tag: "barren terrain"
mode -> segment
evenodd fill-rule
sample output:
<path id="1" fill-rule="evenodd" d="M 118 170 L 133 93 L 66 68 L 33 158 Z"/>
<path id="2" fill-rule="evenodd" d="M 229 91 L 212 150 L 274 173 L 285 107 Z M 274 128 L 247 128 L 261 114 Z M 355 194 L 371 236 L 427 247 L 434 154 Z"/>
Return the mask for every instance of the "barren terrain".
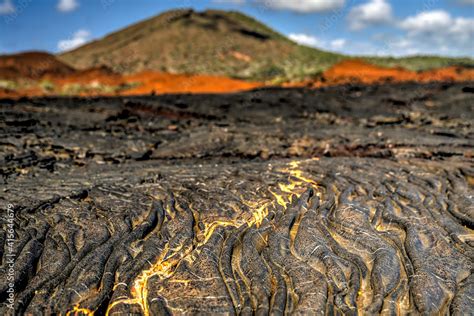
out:
<path id="1" fill-rule="evenodd" d="M 0 99 L 1 133 L 2 211 L 11 202 L 15 213 L 15 312 L 33 314 L 140 314 L 144 315 L 189 314 L 361 314 L 472 314 L 474 291 L 473 263 L 474 135 L 474 82 L 457 83 L 403 84 L 364 86 L 352 85 L 322 88 L 318 90 L 269 88 L 233 94 L 76 98 L 60 97 Z M 6 229 L 0 231 L 1 274 L 6 273 L 7 244 Z M 6 305 L 8 284 L 2 278 L 0 285 L 1 314 L 13 312 Z"/>

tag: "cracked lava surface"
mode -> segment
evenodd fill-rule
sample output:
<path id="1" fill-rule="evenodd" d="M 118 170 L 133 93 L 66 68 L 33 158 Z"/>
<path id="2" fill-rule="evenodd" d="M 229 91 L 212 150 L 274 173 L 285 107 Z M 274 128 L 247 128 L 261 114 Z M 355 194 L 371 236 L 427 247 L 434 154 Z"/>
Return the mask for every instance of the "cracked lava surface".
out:
<path id="1" fill-rule="evenodd" d="M 474 197 L 473 106 L 472 82 L 367 86 L 343 86 L 315 90 L 293 89 L 265 89 L 228 95 L 168 95 L 148 97 L 88 98 L 51 98 L 1 100 L 2 212 L 12 203 L 15 213 L 15 311 L 7 308 L 7 279 L 0 279 L 0 314 L 120 315 L 228 315 L 241 314 L 368 315 L 445 314 L 462 315 L 474 313 L 473 234 Z M 0 234 L 1 275 L 6 273 L 7 238 L 5 221 Z"/>

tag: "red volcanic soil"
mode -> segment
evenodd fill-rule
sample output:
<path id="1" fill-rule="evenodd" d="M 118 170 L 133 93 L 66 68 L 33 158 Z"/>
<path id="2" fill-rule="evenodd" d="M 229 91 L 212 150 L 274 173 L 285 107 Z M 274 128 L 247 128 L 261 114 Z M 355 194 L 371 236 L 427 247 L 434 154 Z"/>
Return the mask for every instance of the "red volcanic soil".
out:
<path id="1" fill-rule="evenodd" d="M 418 73 L 418 80 L 423 82 L 432 81 L 474 81 L 474 69 L 470 68 L 454 67 L 447 67 L 445 68 L 435 69 Z"/>
<path id="2" fill-rule="evenodd" d="M 315 86 L 341 84 L 355 82 L 369 84 L 385 82 L 399 82 L 414 81 L 419 82 L 442 81 L 463 81 L 474 80 L 474 69 L 469 69 L 458 67 L 450 67 L 418 72 L 412 71 L 402 68 L 391 68 L 378 66 L 359 60 L 346 60 L 335 65 L 322 74 L 323 80 L 314 83 Z"/>
<path id="3" fill-rule="evenodd" d="M 114 72 L 106 66 L 102 66 L 100 67 L 93 68 L 82 70 L 78 70 L 71 74 L 67 76 L 50 76 L 48 75 L 44 77 L 49 79 L 56 84 L 62 85 L 71 83 L 88 84 L 95 82 L 100 83 L 106 85 L 116 86 L 127 83 L 126 82 L 123 76 Z"/>
<path id="4" fill-rule="evenodd" d="M 128 95 L 155 93 L 221 93 L 234 92 L 252 89 L 264 85 L 263 83 L 251 82 L 233 79 L 221 76 L 201 75 L 192 75 L 176 74 L 160 73 L 147 71 L 125 77 L 127 82 L 141 82 L 140 86 L 123 92 Z"/>
<path id="5" fill-rule="evenodd" d="M 56 59 L 55 55 L 39 52 L 31 52 L 14 55 L 0 56 L 0 79 L 15 81 L 20 81 L 25 79 L 39 83 L 43 80 L 47 80 L 53 83 L 55 88 L 49 91 L 44 91 L 39 84 L 21 88 L 11 89 L 0 87 L 0 97 L 36 96 L 62 93 L 65 86 L 69 84 L 78 84 L 88 88 L 83 90 L 79 95 L 130 95 L 176 93 L 225 93 L 242 91 L 264 86 L 265 83 L 244 81 L 221 76 L 175 74 L 147 71 L 129 75 L 117 74 L 105 66 L 83 70 L 76 70 Z M 344 61 L 335 65 L 323 73 L 320 78 L 303 82 L 282 84 L 287 87 L 303 86 L 316 88 L 324 86 L 353 83 L 373 84 L 387 82 L 403 82 L 410 81 L 419 82 L 442 81 L 474 81 L 474 69 L 469 69 L 457 67 L 449 67 L 419 72 L 412 71 L 401 68 L 390 68 L 377 66 L 360 60 L 355 59 Z M 107 90 L 101 90 L 100 86 L 109 86 L 115 88 Z"/>
<path id="6" fill-rule="evenodd" d="M 356 81 L 364 83 L 371 83 L 385 81 L 408 81 L 416 79 L 416 73 L 400 68 L 388 68 L 376 66 L 359 60 L 348 60 L 337 64 L 332 67 L 325 72 L 324 72 L 323 76 L 326 81 L 333 84 L 343 83 Z"/>
<path id="7" fill-rule="evenodd" d="M 28 79 L 38 79 L 45 75 L 56 76 L 62 76 L 69 75 L 75 72 L 74 68 L 56 59 L 55 55 L 43 52 L 26 52 L 20 54 L 0 56 L 0 73 L 1 79 L 14 80 L 19 78 Z"/>
<path id="8" fill-rule="evenodd" d="M 79 93 L 82 95 L 113 94 L 132 95 L 158 93 L 221 93 L 234 92 L 251 89 L 263 85 L 263 83 L 248 82 L 220 76 L 171 74 L 148 71 L 126 76 L 116 73 L 104 66 L 82 70 L 77 70 L 61 62 L 53 55 L 41 52 L 30 52 L 13 55 L 0 56 L 0 79 L 20 82 L 15 90 L 4 88 L 0 89 L 0 97 L 38 96 L 46 94 L 59 94 L 66 85 L 77 84 L 90 88 Z M 105 92 L 99 89 L 94 90 L 94 87 L 100 86 L 123 87 L 119 92 Z M 55 90 L 45 91 L 40 88 L 39 82 L 46 80 L 52 82 Z M 21 82 L 26 80 L 30 83 L 27 87 Z M 30 82 L 37 81 L 36 86 Z"/>

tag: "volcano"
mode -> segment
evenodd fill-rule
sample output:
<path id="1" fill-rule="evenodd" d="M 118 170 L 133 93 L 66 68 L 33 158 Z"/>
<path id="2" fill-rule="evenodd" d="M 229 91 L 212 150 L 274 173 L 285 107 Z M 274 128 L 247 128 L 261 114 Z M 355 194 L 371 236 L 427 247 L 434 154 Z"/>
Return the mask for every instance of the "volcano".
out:
<path id="1" fill-rule="evenodd" d="M 317 76 L 335 64 L 351 57 L 297 44 L 264 24 L 247 15 L 234 11 L 210 10 L 199 12 L 189 9 L 182 9 L 169 11 L 112 33 L 104 37 L 91 42 L 71 51 L 60 54 L 59 59 L 77 68 L 89 68 L 104 65 L 119 73 L 129 74 L 144 71 L 153 71 L 184 74 L 201 74 L 216 75 L 249 80 L 266 81 L 295 81 Z M 392 67 L 397 66 L 418 70 L 455 65 L 474 65 L 471 58 L 450 58 L 417 56 L 406 58 L 366 58 L 371 62 Z"/>

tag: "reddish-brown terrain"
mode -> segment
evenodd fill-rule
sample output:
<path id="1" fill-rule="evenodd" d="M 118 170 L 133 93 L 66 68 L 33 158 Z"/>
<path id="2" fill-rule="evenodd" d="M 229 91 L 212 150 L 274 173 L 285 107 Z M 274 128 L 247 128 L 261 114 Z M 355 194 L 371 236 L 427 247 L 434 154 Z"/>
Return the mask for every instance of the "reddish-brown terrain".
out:
<path id="1" fill-rule="evenodd" d="M 58 60 L 54 55 L 43 52 L 26 52 L 13 55 L 0 56 L 0 79 L 5 80 L 32 79 L 39 79 L 46 75 L 51 76 L 59 76 L 70 75 L 75 72 L 74 68 Z"/>
<path id="2" fill-rule="evenodd" d="M 96 67 L 82 70 L 77 70 L 57 59 L 54 55 L 38 52 L 31 52 L 14 55 L 0 56 L 0 81 L 11 83 L 7 85 L 0 86 L 0 97 L 42 96 L 47 95 L 79 95 L 83 96 L 104 95 L 137 95 L 175 93 L 225 93 L 242 91 L 264 86 L 271 84 L 264 82 L 253 82 L 229 78 L 224 76 L 200 74 L 175 74 L 152 71 L 145 71 L 134 74 L 126 75 L 117 73 L 105 66 Z M 351 83 L 373 84 L 388 82 L 424 82 L 447 81 L 474 81 L 474 69 L 454 66 L 417 72 L 401 68 L 380 67 L 363 61 L 354 59 L 341 62 L 328 69 L 319 78 L 300 82 L 293 82 L 281 84 L 286 87 L 299 87 L 304 86 L 313 88 Z"/>
<path id="3" fill-rule="evenodd" d="M 219 93 L 234 92 L 252 89 L 264 85 L 264 83 L 251 82 L 214 75 L 196 75 L 176 74 L 148 71 L 130 75 L 124 75 L 117 73 L 105 66 L 96 67 L 82 70 L 77 70 L 57 60 L 55 56 L 47 53 L 39 53 L 33 52 L 4 56 L 0 56 L 0 81 L 8 82 L 14 87 L 0 86 L 0 97 L 40 96 L 47 95 L 56 95 L 60 94 L 88 96 L 93 95 L 130 95 L 160 93 Z M 47 88 L 43 87 L 47 84 Z"/>
<path id="4" fill-rule="evenodd" d="M 64 85 L 70 83 L 77 83 L 86 84 L 95 82 L 99 82 L 103 84 L 110 85 L 117 85 L 125 83 L 124 79 L 121 75 L 114 72 L 110 69 L 105 66 L 100 67 L 92 68 L 84 70 L 77 70 L 70 75 L 66 76 L 60 76 L 48 75 L 44 77 L 50 79 L 55 83 L 60 85 Z"/>
<path id="5" fill-rule="evenodd" d="M 406 82 L 410 81 L 421 82 L 446 81 L 465 81 L 474 80 L 474 69 L 457 67 L 454 66 L 418 72 L 409 70 L 402 68 L 391 68 L 378 66 L 359 60 L 355 59 L 341 62 L 335 65 L 323 73 L 322 80 L 317 80 L 314 86 L 342 84 L 351 82 L 355 82 L 369 84 L 385 82 Z"/>
<path id="6" fill-rule="evenodd" d="M 147 71 L 125 77 L 127 82 L 136 82 L 141 84 L 136 87 L 126 91 L 125 94 L 133 95 L 155 93 L 222 93 L 233 92 L 252 89 L 264 85 L 264 83 L 250 82 L 229 78 L 223 76 L 203 75 L 194 75 L 176 74 L 160 73 Z"/>

